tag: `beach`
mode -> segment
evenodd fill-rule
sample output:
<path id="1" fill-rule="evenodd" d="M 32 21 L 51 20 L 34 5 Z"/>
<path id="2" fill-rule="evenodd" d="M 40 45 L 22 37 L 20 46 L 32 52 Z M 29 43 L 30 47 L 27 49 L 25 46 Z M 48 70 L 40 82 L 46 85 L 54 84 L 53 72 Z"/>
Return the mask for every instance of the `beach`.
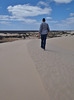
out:
<path id="1" fill-rule="evenodd" d="M 74 36 L 70 36 L 66 37 L 62 37 L 47 39 L 47 43 L 45 52 L 41 47 L 40 49 L 40 39 L 34 39 L 18 40 L 13 42 L 9 42 L 1 44 L 0 45 L 0 99 L 3 100 L 74 100 L 74 43 Z"/>

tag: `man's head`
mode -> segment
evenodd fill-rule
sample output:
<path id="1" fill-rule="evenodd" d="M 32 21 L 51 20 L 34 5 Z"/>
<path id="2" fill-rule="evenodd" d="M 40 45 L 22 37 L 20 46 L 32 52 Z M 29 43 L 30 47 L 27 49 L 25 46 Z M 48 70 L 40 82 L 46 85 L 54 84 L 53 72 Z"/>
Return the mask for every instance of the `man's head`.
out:
<path id="1" fill-rule="evenodd" d="M 42 21 L 45 22 L 45 18 L 43 18 Z"/>

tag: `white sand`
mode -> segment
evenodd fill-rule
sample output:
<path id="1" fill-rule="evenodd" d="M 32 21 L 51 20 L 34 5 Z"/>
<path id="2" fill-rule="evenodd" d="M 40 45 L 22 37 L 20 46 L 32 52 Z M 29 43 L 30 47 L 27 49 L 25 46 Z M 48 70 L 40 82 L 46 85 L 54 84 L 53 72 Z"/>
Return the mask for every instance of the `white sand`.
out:
<path id="1" fill-rule="evenodd" d="M 32 58 L 35 63 L 37 69 L 40 75 L 40 76 L 45 88 L 49 95 L 50 100 L 74 100 L 74 36 L 70 37 L 63 37 L 59 38 L 49 39 L 47 41 L 46 51 L 44 51 L 44 50 L 40 48 L 40 40 L 36 39 L 38 40 L 32 40 L 32 41 L 28 43 L 28 49 L 30 54 Z"/>
<path id="2" fill-rule="evenodd" d="M 26 46 L 29 41 L 30 40 L 20 40 L 18 41 L 7 43 L 0 44 L 0 100 L 49 100 L 48 94 L 46 92 L 44 88 L 40 78 L 33 61 L 32 60 L 29 54 Z"/>
<path id="3" fill-rule="evenodd" d="M 55 45 L 65 49 L 65 50 L 69 51 L 73 51 L 74 53 L 74 36 L 70 36 L 72 37 L 65 37 L 59 38 L 61 37 L 57 38 L 52 38 L 50 41 L 50 43 L 53 43 Z"/>
<path id="4" fill-rule="evenodd" d="M 40 41 L 39 39 L 29 40 L 21 40 L 13 42 L 0 44 L 0 100 L 74 100 L 74 37 L 64 37 L 62 38 L 56 38 L 47 40 L 47 42 L 46 51 L 40 48 Z"/>

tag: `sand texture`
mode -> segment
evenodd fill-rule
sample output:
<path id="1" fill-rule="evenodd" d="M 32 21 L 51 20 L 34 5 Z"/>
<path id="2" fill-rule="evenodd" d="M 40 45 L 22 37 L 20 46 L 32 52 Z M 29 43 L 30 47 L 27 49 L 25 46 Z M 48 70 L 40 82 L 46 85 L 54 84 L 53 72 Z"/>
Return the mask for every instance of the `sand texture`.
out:
<path id="1" fill-rule="evenodd" d="M 30 56 L 28 52 L 27 47 L 28 42 L 31 42 L 28 40 L 18 40 L 20 41 L 11 42 L 0 44 L 0 100 L 49 100 L 49 97 L 47 93 L 44 88 L 43 83 L 42 83 L 39 75 L 36 69 L 35 65 Z"/>
<path id="2" fill-rule="evenodd" d="M 45 88 L 49 95 L 50 100 L 74 100 L 74 36 L 70 37 L 65 37 L 49 39 L 48 38 L 46 48 L 45 52 L 44 50 L 40 48 L 40 40 L 36 39 L 38 40 L 32 40 L 32 41 L 28 43 L 28 49 L 31 56 L 31 57 L 35 63 L 37 71 L 38 71 L 41 79 Z"/>
<path id="3" fill-rule="evenodd" d="M 40 48 L 40 39 L 22 40 L 20 40 L 12 42 L 4 43 L 0 44 L 0 100 L 74 100 L 74 36 L 70 37 L 62 37 L 50 39 L 47 40 L 46 50 L 44 52 L 44 50 Z"/>

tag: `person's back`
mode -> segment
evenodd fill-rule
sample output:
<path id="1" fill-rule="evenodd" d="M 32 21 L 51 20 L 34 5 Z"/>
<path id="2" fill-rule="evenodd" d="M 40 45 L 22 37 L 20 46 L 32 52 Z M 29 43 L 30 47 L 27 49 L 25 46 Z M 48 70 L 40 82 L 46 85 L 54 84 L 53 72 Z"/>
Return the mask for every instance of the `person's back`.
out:
<path id="1" fill-rule="evenodd" d="M 46 40 L 48 32 L 50 31 L 49 26 L 45 21 L 45 19 L 44 17 L 42 21 L 44 22 L 41 23 L 39 32 L 41 36 L 41 49 L 42 47 L 45 51 Z"/>
<path id="2" fill-rule="evenodd" d="M 45 22 L 43 22 L 40 27 L 41 28 L 40 31 L 41 34 L 47 34 L 48 30 L 49 32 L 49 27 L 47 23 Z"/>

